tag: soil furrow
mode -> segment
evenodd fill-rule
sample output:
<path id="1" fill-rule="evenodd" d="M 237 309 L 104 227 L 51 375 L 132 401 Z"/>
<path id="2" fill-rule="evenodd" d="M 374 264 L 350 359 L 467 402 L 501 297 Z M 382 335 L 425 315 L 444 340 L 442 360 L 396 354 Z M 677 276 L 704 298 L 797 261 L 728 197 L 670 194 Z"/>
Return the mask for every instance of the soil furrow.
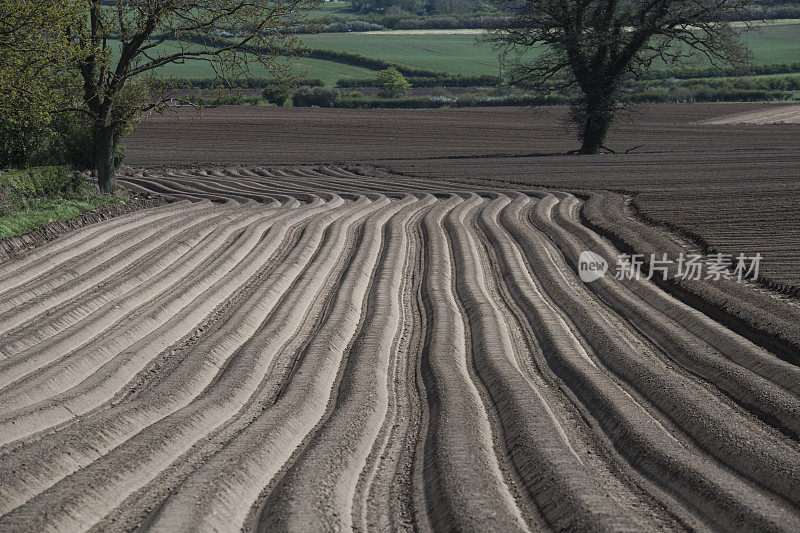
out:
<path id="1" fill-rule="evenodd" d="M 542 332 L 541 342 L 546 346 L 545 355 L 551 367 L 571 388 L 597 420 L 618 451 L 647 476 L 679 495 L 684 501 L 724 527 L 749 527 L 765 530 L 784 530 L 800 518 L 790 506 L 777 500 L 774 494 L 764 493 L 733 473 L 719 467 L 717 463 L 687 449 L 668 434 L 664 428 L 626 392 L 583 357 L 575 357 L 573 347 L 558 347 L 557 336 L 546 331 L 547 324 L 538 322 L 534 295 L 522 285 L 516 287 L 518 303 L 526 312 L 534 328 Z M 555 266 L 542 251 L 542 243 L 537 241 L 532 227 L 508 213 L 503 213 L 501 221 L 518 243 L 532 270 L 548 293 L 574 318 L 586 297 L 579 301 L 564 291 L 554 270 Z M 659 392 L 672 397 L 681 391 L 670 388 L 656 390 L 648 383 L 643 393 Z M 638 361 L 630 370 L 651 370 Z M 611 334 L 607 326 L 600 325 L 595 333 Z M 592 347 L 609 352 L 598 340 Z M 613 337 L 605 341 L 614 345 Z M 616 358 L 625 353 L 615 351 Z M 684 408 L 697 409 L 696 404 Z M 731 437 L 719 433 L 722 438 Z"/>
<path id="2" fill-rule="evenodd" d="M 720 317 L 660 284 L 614 279 L 615 246 L 583 223 L 582 212 L 603 210 L 568 193 L 515 189 L 514 181 L 465 177 L 457 182 L 393 174 L 375 167 L 309 165 L 283 168 L 241 167 L 125 169 L 119 179 L 133 188 L 203 201 L 181 201 L 87 225 L 0 263 L 0 531 L 261 530 L 437 531 L 800 530 L 800 370 L 769 344 L 747 340 Z M 733 305 L 769 299 L 752 284 L 725 283 L 704 288 Z M 578 257 L 584 249 L 601 254 L 612 267 L 604 277 L 585 284 L 578 275 Z M 637 226 L 624 234 L 646 249 L 683 242 L 679 236 Z M 778 327 L 789 319 L 777 315 L 784 302 L 761 308 L 755 323 Z"/>
<path id="3" fill-rule="evenodd" d="M 367 209 L 373 209 L 372 203 L 362 203 L 341 212 L 318 218 L 309 232 L 310 246 L 296 249 L 298 253 L 288 258 L 284 270 L 284 282 L 265 290 L 263 296 L 271 299 L 274 306 L 278 300 L 291 303 L 278 308 L 267 328 L 260 330 L 231 354 L 227 362 L 225 350 L 218 350 L 220 359 L 216 362 L 206 360 L 202 343 L 194 352 L 197 357 L 178 368 L 175 373 L 175 380 L 164 380 L 152 391 L 144 391 L 133 399 L 133 406 L 122 403 L 111 412 L 101 414 L 87 429 L 109 441 L 105 455 L 97 457 L 96 444 L 91 438 L 84 439 L 77 451 L 85 457 L 83 469 L 40 495 L 38 501 L 60 501 L 62 506 L 78 498 L 88 496 L 82 492 L 91 484 L 94 498 L 107 494 L 111 488 L 124 482 L 131 492 L 145 483 L 198 440 L 228 419 L 245 404 L 257 387 L 277 348 L 291 339 L 300 320 L 336 261 L 344 232 Z M 18 477 L 28 474 L 29 479 L 21 478 L 19 482 L 23 488 L 31 485 L 30 476 L 46 475 L 54 461 L 39 465 L 39 474 L 27 472 L 26 458 L 23 454 L 15 464 L 25 467 L 18 470 L 9 464 Z M 83 520 L 97 520 L 125 497 L 115 493 L 119 501 L 99 499 L 91 502 L 97 513 L 94 518 L 83 516 Z M 96 474 L 109 468 L 128 471 L 130 476 L 124 478 L 104 479 L 102 484 L 97 481 Z M 60 465 L 61 470 L 75 470 L 76 450 L 65 447 Z M 114 448 L 131 436 L 131 424 L 142 428 L 149 423 L 153 424 L 122 445 Z M 33 503 L 15 514 L 19 516 L 34 512 L 41 504 Z M 323 240 L 324 228 L 332 222 L 335 238 Z M 164 394 L 171 390 L 182 391 L 182 385 L 189 388 L 189 394 L 172 394 L 166 403 Z M 200 370 L 214 380 L 204 381 L 195 374 Z M 287 293 L 275 293 L 271 290 L 282 286 L 291 290 Z M 166 413 L 152 421 L 153 409 Z M 241 317 L 252 324 L 253 314 L 246 313 Z M 87 434 L 84 426 L 78 435 Z M 317 244 L 322 244 L 321 250 L 315 250 Z M 225 349 L 233 348 L 223 342 Z"/>
<path id="4" fill-rule="evenodd" d="M 367 218 L 360 243 L 345 275 L 342 279 L 326 321 L 303 351 L 290 379 L 274 404 L 266 410 L 220 452 L 188 478 L 181 486 L 147 522 L 151 530 L 176 529 L 212 529 L 240 527 L 261 491 L 322 417 L 326 409 L 339 368 L 358 326 L 370 281 L 381 248 L 383 224 L 403 205 L 390 204 L 385 198 L 371 202 L 376 212 Z M 177 514 L 174 510 L 188 507 L 195 510 L 190 514 Z M 208 482 L 212 480 L 227 480 L 212 489 Z"/>
<path id="5" fill-rule="evenodd" d="M 425 381 L 430 418 L 425 446 L 425 491 L 431 524 L 434 529 L 449 528 L 478 531 L 493 528 L 509 531 L 528 530 L 519 509 L 503 478 L 494 453 L 490 425 L 478 392 L 468 373 L 464 317 L 460 313 L 452 290 L 453 268 L 449 244 L 442 230 L 442 222 L 448 211 L 460 203 L 461 199 L 453 194 L 447 201 L 439 201 L 425 217 L 423 223 L 426 250 L 423 294 L 428 322 L 422 361 L 422 374 Z"/>
<path id="6" fill-rule="evenodd" d="M 381 258 L 365 304 L 366 317 L 348 355 L 343 379 L 333 403 L 333 412 L 314 435 L 312 441 L 269 495 L 264 505 L 270 512 L 261 516 L 260 527 L 271 529 L 270 524 L 295 529 L 318 527 L 347 530 L 353 527 L 352 505 L 357 482 L 388 410 L 387 379 L 391 354 L 397 347 L 397 337 L 403 326 L 400 305 L 401 287 L 404 283 L 407 247 L 405 234 L 408 221 L 414 214 L 433 202 L 429 199 L 407 206 L 389 220 L 382 243 Z"/>

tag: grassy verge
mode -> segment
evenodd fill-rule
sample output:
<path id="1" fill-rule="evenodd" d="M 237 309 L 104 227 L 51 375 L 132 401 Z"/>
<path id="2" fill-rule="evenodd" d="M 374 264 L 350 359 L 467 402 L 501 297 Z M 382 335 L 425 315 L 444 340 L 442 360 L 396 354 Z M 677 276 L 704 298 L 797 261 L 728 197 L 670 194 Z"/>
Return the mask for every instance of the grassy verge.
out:
<path id="1" fill-rule="evenodd" d="M 125 194 L 103 195 L 81 175 L 60 167 L 40 167 L 0 175 L 0 238 L 6 238 L 25 233 L 55 221 L 67 220 L 97 208 L 126 202 L 131 199 Z"/>

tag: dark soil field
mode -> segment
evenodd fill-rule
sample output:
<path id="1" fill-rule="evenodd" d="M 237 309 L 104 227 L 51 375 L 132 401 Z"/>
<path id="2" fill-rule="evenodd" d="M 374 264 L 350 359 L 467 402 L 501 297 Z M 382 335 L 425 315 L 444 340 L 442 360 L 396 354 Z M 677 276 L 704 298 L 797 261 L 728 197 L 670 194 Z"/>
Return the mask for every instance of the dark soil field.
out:
<path id="1" fill-rule="evenodd" d="M 153 117 L 143 123 L 128 141 L 128 165 L 206 166 L 210 164 L 272 165 L 281 164 L 373 164 L 396 173 L 475 184 L 511 187 L 532 185 L 576 189 L 605 189 L 632 194 L 634 208 L 653 221 L 688 232 L 705 247 L 731 253 L 763 254 L 763 274 L 778 285 L 800 286 L 800 143 L 800 124 L 743 124 L 701 125 L 697 123 L 728 115 L 777 109 L 781 104 L 642 105 L 621 118 L 606 145 L 619 153 L 637 147 L 632 153 L 589 157 L 564 156 L 578 144 L 565 127 L 566 108 L 498 108 L 442 110 L 358 110 L 232 107 L 207 110 L 200 116 L 193 112 Z"/>
<path id="2" fill-rule="evenodd" d="M 723 112 L 753 111 L 752 105 L 645 108 L 637 124 L 621 126 L 608 143 L 616 149 L 643 145 L 629 155 L 559 156 L 574 144 L 558 125 L 565 111 L 487 110 L 367 113 L 312 110 L 219 109 L 196 121 L 150 120 L 130 141 L 130 165 L 119 173 L 119 183 L 152 202 L 133 212 L 105 213 L 8 243 L 0 260 L 0 531 L 800 531 L 800 303 L 793 291 L 798 258 L 796 126 L 693 126 Z M 670 260 L 693 250 L 710 268 L 710 247 L 756 251 L 770 260 L 767 280 L 680 278 L 673 263 L 662 278 L 612 276 L 619 253 L 665 254 Z M 596 267 L 586 276 L 586 253 Z"/>

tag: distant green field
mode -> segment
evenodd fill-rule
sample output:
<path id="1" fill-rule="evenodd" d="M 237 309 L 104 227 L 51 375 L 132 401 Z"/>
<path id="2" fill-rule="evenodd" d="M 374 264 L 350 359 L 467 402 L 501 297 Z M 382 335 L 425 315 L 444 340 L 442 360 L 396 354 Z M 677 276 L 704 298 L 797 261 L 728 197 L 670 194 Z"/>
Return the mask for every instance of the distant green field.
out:
<path id="1" fill-rule="evenodd" d="M 304 58 L 293 60 L 285 59 L 281 61 L 290 61 L 293 73 L 311 79 L 321 79 L 326 85 L 334 85 L 339 79 L 346 78 L 364 79 L 374 76 L 374 72 L 365 68 L 327 61 Z M 214 77 L 215 73 L 208 61 L 186 61 L 182 64 L 171 64 L 157 71 L 163 77 L 175 77 L 185 79 L 205 79 Z M 250 68 L 250 75 L 255 78 L 267 78 L 271 75 L 262 65 L 254 61 Z M 156 49 L 162 53 L 174 53 L 177 49 L 166 42 Z M 112 40 L 112 49 L 118 53 L 114 42 Z"/>
<path id="2" fill-rule="evenodd" d="M 498 57 L 488 43 L 478 43 L 478 35 L 460 34 L 418 34 L 348 33 L 340 34 L 326 33 L 302 37 L 304 42 L 308 48 L 318 48 L 357 53 L 370 57 L 389 61 L 411 67 L 468 75 L 498 74 Z"/>
<path id="3" fill-rule="evenodd" d="M 789 24 L 780 26 L 770 26 L 753 29 L 743 36 L 745 41 L 755 54 L 756 62 L 760 64 L 781 63 L 788 63 L 800 61 L 800 24 Z"/>
<path id="4" fill-rule="evenodd" d="M 499 67 L 497 55 L 489 44 L 478 42 L 477 35 L 463 34 L 436 34 L 428 33 L 400 34 L 388 32 L 384 33 L 349 33 L 308 35 L 301 38 L 307 47 L 351 52 L 415 68 L 421 68 L 456 74 L 475 75 L 497 75 Z M 755 61 L 760 64 L 800 62 L 800 23 L 762 27 L 747 33 L 744 38 L 755 54 Z M 296 74 L 304 74 L 308 78 L 317 78 L 332 86 L 340 78 L 353 78 L 362 79 L 374 76 L 374 71 L 330 61 L 303 58 L 295 61 L 293 69 Z M 208 78 L 213 76 L 213 71 L 207 63 L 194 61 L 179 65 L 171 65 L 161 71 L 163 75 L 192 79 Z M 253 77 L 260 78 L 269 76 L 265 70 L 256 64 L 250 72 Z"/>
<path id="5" fill-rule="evenodd" d="M 327 85 L 334 85 L 339 79 L 346 78 L 364 79 L 374 77 L 375 73 L 365 68 L 352 66 L 334 62 L 304 58 L 291 61 L 293 74 L 310 79 L 320 79 Z M 172 76 L 184 79 L 205 79 L 214 77 L 215 73 L 210 64 L 200 61 L 190 61 L 180 65 L 171 65 L 159 71 L 162 76 Z M 250 67 L 250 75 L 254 78 L 269 78 L 270 74 L 265 68 L 255 61 Z"/>
<path id="6" fill-rule="evenodd" d="M 466 75 L 498 74 L 498 57 L 489 44 L 476 42 L 478 36 L 466 34 L 438 34 L 346 33 L 342 34 L 322 34 L 306 36 L 302 39 L 309 48 L 321 48 L 359 53 L 365 56 L 382 59 L 411 67 L 438 70 Z M 800 61 L 800 23 L 780 26 L 769 26 L 749 31 L 743 38 L 754 52 L 756 62 L 762 64 Z"/>

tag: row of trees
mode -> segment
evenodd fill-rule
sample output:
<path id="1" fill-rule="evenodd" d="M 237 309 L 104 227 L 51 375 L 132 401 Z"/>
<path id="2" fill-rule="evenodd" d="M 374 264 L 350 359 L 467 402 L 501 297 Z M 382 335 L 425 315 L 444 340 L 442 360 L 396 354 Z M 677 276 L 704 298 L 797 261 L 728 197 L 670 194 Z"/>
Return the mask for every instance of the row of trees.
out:
<path id="1" fill-rule="evenodd" d="M 482 0 L 351 0 L 351 7 L 353 12 L 377 12 L 389 15 L 404 13 L 412 13 L 424 15 L 451 15 L 478 12 L 482 13 L 495 11 L 494 7 Z"/>
<path id="2" fill-rule="evenodd" d="M 4 164 L 24 164 L 34 152 L 53 150 L 53 142 L 70 143 L 83 136 L 87 139 L 76 162 L 97 170 L 100 187 L 105 192 L 115 191 L 116 154 L 121 140 L 142 113 L 162 109 L 179 96 L 178 86 L 160 78 L 158 71 L 169 64 L 201 60 L 210 63 L 221 84 L 247 73 L 252 63 L 259 63 L 279 79 L 291 77 L 287 59 L 301 51 L 297 36 L 272 29 L 289 26 L 304 30 L 306 13 L 317 4 L 312 0 L 127 0 L 106 4 L 100 0 L 0 0 L 0 147 Z M 248 49 L 269 50 L 258 54 L 247 53 Z"/>

